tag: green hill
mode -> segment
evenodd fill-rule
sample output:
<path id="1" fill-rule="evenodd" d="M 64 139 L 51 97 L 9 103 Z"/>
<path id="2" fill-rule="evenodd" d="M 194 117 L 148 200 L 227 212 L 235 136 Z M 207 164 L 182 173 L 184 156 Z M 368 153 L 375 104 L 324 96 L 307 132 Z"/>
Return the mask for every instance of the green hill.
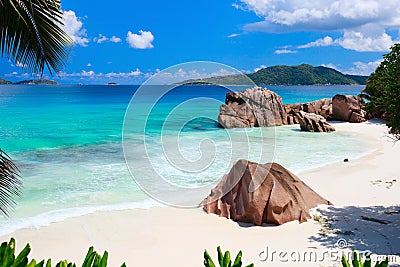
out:
<path id="1" fill-rule="evenodd" d="M 11 84 L 11 82 L 0 78 L 0 84 Z"/>
<path id="2" fill-rule="evenodd" d="M 274 66 L 262 69 L 254 73 L 246 74 L 254 83 L 260 86 L 269 85 L 345 85 L 364 84 L 368 78 L 367 76 L 347 75 L 344 74 L 331 68 L 321 66 L 316 67 L 306 64 L 295 66 L 290 66 L 282 65 Z M 245 76 L 241 75 L 230 75 L 228 76 L 224 76 L 214 77 L 197 80 L 188 80 L 177 84 L 210 84 L 233 85 L 248 85 L 249 83 Z"/>
<path id="3" fill-rule="evenodd" d="M 357 82 L 358 84 L 365 85 L 367 80 L 370 77 L 368 76 L 352 75 L 347 74 L 345 75 L 348 79 L 349 78 Z"/>
<path id="4" fill-rule="evenodd" d="M 307 64 L 303 64 L 298 66 L 282 66 L 284 65 L 269 67 L 248 75 L 257 85 L 305 85 L 326 84 L 343 85 L 360 84 L 356 80 L 333 69 L 321 66 L 315 67 Z"/>

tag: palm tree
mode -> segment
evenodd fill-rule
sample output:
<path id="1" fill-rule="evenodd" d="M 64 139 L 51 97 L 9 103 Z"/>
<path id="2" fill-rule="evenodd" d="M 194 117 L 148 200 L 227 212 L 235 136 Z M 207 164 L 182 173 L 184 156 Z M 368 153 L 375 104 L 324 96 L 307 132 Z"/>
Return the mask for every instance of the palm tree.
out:
<path id="1" fill-rule="evenodd" d="M 69 49 L 72 44 L 72 40 L 63 29 L 62 18 L 63 13 L 60 7 L 60 0 L 0 0 L 0 48 L 2 57 L 10 59 L 18 66 L 20 66 L 42 77 L 44 70 L 47 69 L 51 74 L 59 72 L 64 66 L 69 54 Z M 14 198 L 20 195 L 22 186 L 22 182 L 19 178 L 17 166 L 12 161 L 9 156 L 0 149 L 0 213 L 6 216 L 15 204 Z"/>
<path id="2" fill-rule="evenodd" d="M 0 40 L 0 48 L 3 56 L 13 60 L 20 66 L 22 66 L 37 74 L 42 75 L 46 66 L 51 75 L 53 71 L 57 73 L 64 67 L 64 63 L 67 59 L 69 54 L 68 51 L 72 43 L 72 39 L 65 32 L 62 27 L 62 17 L 63 13 L 60 7 L 60 0 L 0 0 L 0 29 L 1 33 Z"/>
<path id="3" fill-rule="evenodd" d="M 22 182 L 19 178 L 19 172 L 18 167 L 14 164 L 10 158 L 5 152 L 0 149 L 0 213 L 6 216 L 9 210 L 15 206 L 15 202 L 13 198 L 15 196 L 20 196 L 21 192 Z"/>

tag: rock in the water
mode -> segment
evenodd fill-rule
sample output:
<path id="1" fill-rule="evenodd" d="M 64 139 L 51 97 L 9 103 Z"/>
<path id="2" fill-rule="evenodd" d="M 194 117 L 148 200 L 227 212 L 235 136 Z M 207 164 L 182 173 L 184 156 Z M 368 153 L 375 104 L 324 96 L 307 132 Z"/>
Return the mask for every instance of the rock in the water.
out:
<path id="1" fill-rule="evenodd" d="M 367 113 L 364 109 L 364 103 L 362 99 L 358 97 L 354 96 L 347 96 L 338 94 L 333 97 L 332 102 L 332 120 L 336 120 L 349 122 L 356 123 L 364 122 L 368 119 Z"/>
<path id="2" fill-rule="evenodd" d="M 231 92 L 227 93 L 226 98 L 225 105 L 221 105 L 218 120 L 220 125 L 225 128 L 261 127 L 278 126 L 287 124 L 286 112 L 280 96 L 273 92 L 265 88 L 259 88 L 255 88 L 247 89 L 241 92 Z"/>
<path id="3" fill-rule="evenodd" d="M 320 196 L 303 182 L 295 175 L 280 165 L 276 163 L 259 164 L 245 160 L 239 160 L 234 165 L 228 174 L 224 176 L 219 184 L 212 190 L 210 195 L 201 203 L 207 213 L 213 213 L 233 220 L 239 222 L 251 223 L 259 226 L 265 223 L 275 224 L 280 225 L 287 222 L 297 220 L 301 223 L 306 221 L 310 216 L 309 210 L 320 204 L 332 204 Z"/>
<path id="4" fill-rule="evenodd" d="M 331 132 L 335 131 L 335 128 L 329 124 L 323 116 L 312 113 L 307 113 L 303 111 L 298 111 L 300 112 L 296 114 L 298 118 L 300 124 L 300 128 L 302 131 L 315 132 Z"/>

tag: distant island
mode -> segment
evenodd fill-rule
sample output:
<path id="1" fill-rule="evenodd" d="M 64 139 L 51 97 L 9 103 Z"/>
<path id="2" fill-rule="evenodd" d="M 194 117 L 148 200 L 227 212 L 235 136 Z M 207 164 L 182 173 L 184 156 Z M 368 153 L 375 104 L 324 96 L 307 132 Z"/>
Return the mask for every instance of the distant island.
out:
<path id="1" fill-rule="evenodd" d="M 11 82 L 0 78 L 0 84 L 11 84 Z"/>
<path id="2" fill-rule="evenodd" d="M 43 85 L 55 85 L 59 84 L 55 81 L 46 79 L 38 79 L 26 80 L 15 82 L 14 83 L 3 79 L 0 79 L 0 84 L 15 84 L 19 85 L 24 84 Z"/>
<path id="3" fill-rule="evenodd" d="M 306 64 L 296 66 L 291 66 L 281 65 L 268 67 L 257 71 L 257 72 L 244 75 L 235 74 L 237 75 L 220 76 L 208 78 L 187 80 L 176 84 L 180 84 L 191 85 L 210 84 L 235 85 L 248 85 L 247 75 L 254 83 L 260 86 L 271 85 L 365 85 L 368 78 L 368 76 L 364 76 L 344 74 L 334 69 L 322 66 L 316 67 Z"/>

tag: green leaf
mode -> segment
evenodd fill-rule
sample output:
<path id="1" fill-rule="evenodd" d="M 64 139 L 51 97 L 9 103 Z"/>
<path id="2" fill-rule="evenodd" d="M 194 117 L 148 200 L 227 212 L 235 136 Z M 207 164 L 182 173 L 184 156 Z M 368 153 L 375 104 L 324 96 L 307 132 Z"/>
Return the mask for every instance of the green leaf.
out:
<path id="1" fill-rule="evenodd" d="M 106 251 L 105 251 L 100 261 L 99 266 L 100 267 L 106 267 L 107 265 L 108 256 L 108 252 Z"/>
<path id="2" fill-rule="evenodd" d="M 28 259 L 27 257 L 31 250 L 30 246 L 28 243 L 25 247 L 19 254 L 12 265 L 10 266 L 13 267 L 25 267 L 28 263 Z M 35 264 L 36 266 L 36 263 Z"/>
<path id="3" fill-rule="evenodd" d="M 59 263 L 57 263 L 56 267 L 68 267 L 68 262 L 65 260 L 60 261 Z"/>
<path id="4" fill-rule="evenodd" d="M 13 209 L 16 204 L 15 199 L 21 195 L 22 189 L 22 182 L 19 175 L 19 169 L 5 152 L 0 149 L 0 204 L 0 212 L 3 216 L 7 216 L 9 211 Z M 1 29 L 3 26 L 3 22 L 1 19 L 1 4 L 0 6 L 0 39 L 1 37 Z M 0 259 L 1 261 L 2 254 L 4 258 L 4 252 L 0 251 Z M 5 266 L 3 261 L 0 262 L 1 266 Z"/>
<path id="5" fill-rule="evenodd" d="M 364 267 L 371 267 L 372 262 L 371 261 L 370 255 L 366 255 L 366 259 L 364 263 Z"/>
<path id="6" fill-rule="evenodd" d="M 242 251 L 238 251 L 240 252 L 238 253 L 235 259 L 232 267 L 241 267 L 242 265 L 241 259 L 242 257 Z"/>
<path id="7" fill-rule="evenodd" d="M 247 267 L 254 267 L 254 264 L 252 263 L 246 266 Z"/>
<path id="8" fill-rule="evenodd" d="M 352 261 L 353 267 L 363 267 L 361 262 L 360 259 L 359 255 L 355 249 L 353 252 L 353 257 Z"/>
<path id="9" fill-rule="evenodd" d="M 9 0 L 5 1 L 1 1 L 0 10 L 0 46 L 3 57 L 12 58 L 14 62 L 18 62 L 34 73 L 42 74 L 45 67 L 49 69 L 50 73 L 60 71 L 68 57 L 68 52 L 73 43 L 72 38 L 63 30 L 62 23 L 63 12 L 60 7 L 60 0 L 51 0 L 46 1 L 40 0 Z"/>
<path id="10" fill-rule="evenodd" d="M 7 242 L 3 242 L 0 247 L 0 263 L 2 263 L 4 260 L 5 254 L 5 250 L 7 246 Z M 0 267 L 1 266 L 3 265 L 0 265 Z"/>
<path id="11" fill-rule="evenodd" d="M 387 267 L 389 263 L 389 260 L 387 256 L 386 259 L 383 261 L 378 263 L 378 261 L 375 266 L 376 267 Z"/>
<path id="12" fill-rule="evenodd" d="M 126 267 L 125 261 L 120 267 Z"/>
<path id="13" fill-rule="evenodd" d="M 342 266 L 345 267 L 351 267 L 350 264 L 347 259 L 345 255 L 343 253 L 341 261 L 342 262 Z"/>
<path id="14" fill-rule="evenodd" d="M 226 251 L 223 259 L 223 266 L 221 267 L 230 267 L 231 265 L 230 252 L 228 251 Z"/>
<path id="15" fill-rule="evenodd" d="M 6 246 L 4 251 L 4 255 L 2 260 L 0 263 L 1 263 L 0 267 L 7 267 L 12 265 L 14 261 L 15 257 L 15 242 L 14 238 L 11 238 L 9 242 Z"/>
<path id="16" fill-rule="evenodd" d="M 209 254 L 206 249 L 204 252 L 204 263 L 205 267 L 216 267 Z"/>
<path id="17" fill-rule="evenodd" d="M 220 246 L 217 247 L 218 261 L 220 266 L 223 266 L 223 254 Z"/>
<path id="18" fill-rule="evenodd" d="M 30 263 L 24 266 L 29 267 L 35 267 L 36 265 L 36 260 L 34 259 L 32 259 Z"/>
<path id="19" fill-rule="evenodd" d="M 94 252 L 94 250 L 93 246 L 91 247 L 90 247 L 88 251 L 86 256 L 82 265 L 82 267 L 91 267 L 95 257 L 96 256 L 96 252 Z"/>

